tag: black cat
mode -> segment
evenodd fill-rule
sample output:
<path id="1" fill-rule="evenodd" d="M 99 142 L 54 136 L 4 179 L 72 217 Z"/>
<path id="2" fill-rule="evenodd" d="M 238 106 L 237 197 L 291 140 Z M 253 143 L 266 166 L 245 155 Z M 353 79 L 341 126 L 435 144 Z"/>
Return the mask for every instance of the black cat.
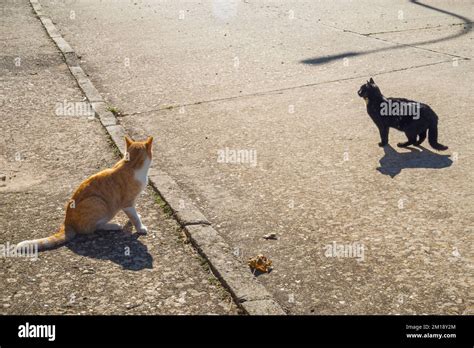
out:
<path id="1" fill-rule="evenodd" d="M 388 140 L 389 128 L 392 127 L 404 132 L 409 140 L 404 143 L 398 143 L 397 146 L 402 147 L 406 147 L 412 145 L 420 145 L 425 139 L 429 130 L 428 139 L 429 143 L 435 150 L 446 150 L 449 148 L 437 142 L 438 134 L 438 117 L 434 111 L 428 105 L 407 99 L 399 98 L 387 98 L 383 96 L 379 88 L 371 77 L 367 83 L 361 86 L 357 94 L 366 101 L 368 114 L 379 129 L 381 140 L 379 146 L 384 146 L 388 144 Z"/>

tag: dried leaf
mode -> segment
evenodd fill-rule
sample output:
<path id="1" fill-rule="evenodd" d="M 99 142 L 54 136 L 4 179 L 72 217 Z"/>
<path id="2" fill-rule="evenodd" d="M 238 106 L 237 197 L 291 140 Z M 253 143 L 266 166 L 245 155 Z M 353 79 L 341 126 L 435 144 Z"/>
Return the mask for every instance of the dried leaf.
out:
<path id="1" fill-rule="evenodd" d="M 255 257 L 249 259 L 248 264 L 252 269 L 258 270 L 265 273 L 269 271 L 271 269 L 272 261 L 263 255 L 261 254 L 260 254 Z"/>

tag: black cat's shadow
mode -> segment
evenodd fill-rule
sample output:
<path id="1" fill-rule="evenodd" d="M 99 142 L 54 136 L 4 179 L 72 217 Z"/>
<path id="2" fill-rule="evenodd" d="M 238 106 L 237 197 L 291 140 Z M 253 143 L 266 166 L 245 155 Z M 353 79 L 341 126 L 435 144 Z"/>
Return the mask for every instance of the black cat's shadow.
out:
<path id="1" fill-rule="evenodd" d="M 451 166 L 453 162 L 449 157 L 451 155 L 443 155 L 435 153 L 422 146 L 417 146 L 421 151 L 412 147 L 407 148 L 410 152 L 399 153 L 391 145 L 386 145 L 384 148 L 385 155 L 379 160 L 381 166 L 376 169 L 383 174 L 388 175 L 393 178 L 400 173 L 402 169 L 413 168 L 442 169 Z"/>
<path id="2" fill-rule="evenodd" d="M 66 245 L 69 249 L 79 255 L 102 260 L 109 260 L 123 267 L 123 269 L 137 271 L 148 268 L 149 269 L 153 268 L 153 258 L 144 244 L 137 239 L 141 236 L 137 233 L 133 234 L 123 231 L 98 231 L 89 235 L 79 235 Z M 128 229 L 126 224 L 124 230 Z"/>

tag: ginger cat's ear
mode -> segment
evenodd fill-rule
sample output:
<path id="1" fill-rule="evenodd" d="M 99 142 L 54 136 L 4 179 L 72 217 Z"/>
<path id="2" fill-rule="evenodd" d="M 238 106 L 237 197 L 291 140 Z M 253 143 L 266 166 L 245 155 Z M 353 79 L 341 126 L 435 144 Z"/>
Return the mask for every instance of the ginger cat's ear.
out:
<path id="1" fill-rule="evenodd" d="M 150 138 L 149 136 L 145 143 L 146 145 L 146 146 L 147 149 L 151 149 L 153 140 L 153 137 L 150 136 Z"/>
<path id="2" fill-rule="evenodd" d="M 126 148 L 128 149 L 132 143 L 133 141 L 127 136 L 125 136 Z"/>
<path id="3" fill-rule="evenodd" d="M 145 144 L 147 152 L 151 159 L 152 153 L 152 147 L 153 137 L 149 136 L 145 143 Z"/>

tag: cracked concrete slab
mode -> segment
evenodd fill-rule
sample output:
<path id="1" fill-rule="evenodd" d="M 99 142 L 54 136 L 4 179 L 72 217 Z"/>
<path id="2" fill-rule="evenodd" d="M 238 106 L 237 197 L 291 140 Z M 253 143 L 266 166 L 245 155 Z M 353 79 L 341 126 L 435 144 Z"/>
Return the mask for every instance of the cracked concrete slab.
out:
<path id="1" fill-rule="evenodd" d="M 430 41 L 430 39 L 440 37 L 451 35 L 452 36 L 459 32 L 459 27 L 455 26 L 438 28 L 416 31 L 416 33 L 412 32 L 402 32 L 378 34 L 374 35 L 374 37 L 396 43 L 402 43 L 412 45 Z M 474 41 L 474 33 L 471 29 L 465 36 L 461 36 L 450 40 L 420 45 L 419 47 L 423 49 L 433 50 L 439 53 L 447 54 L 460 57 L 474 59 L 474 53 L 473 45 Z M 468 27 L 463 24 L 462 27 Z"/>
<path id="2" fill-rule="evenodd" d="M 234 14 L 223 22 L 213 11 L 212 2 L 195 3 L 168 1 L 162 3 L 146 2 L 135 5 L 129 1 L 113 7 L 88 1 L 75 4 L 60 4 L 53 1 L 44 4 L 63 34 L 83 59 L 82 65 L 90 74 L 92 80 L 99 89 L 105 91 L 104 97 L 110 105 L 120 105 L 125 114 L 150 110 L 220 98 L 231 97 L 325 81 L 334 80 L 334 76 L 347 77 L 380 73 L 387 69 L 386 59 L 390 59 L 390 69 L 398 69 L 410 66 L 415 62 L 419 65 L 450 59 L 438 54 L 409 48 L 377 52 L 372 55 L 353 56 L 352 53 L 376 49 L 381 50 L 389 48 L 392 44 L 354 35 L 322 25 L 317 19 L 327 12 L 337 11 L 330 3 L 306 1 L 299 1 L 295 3 L 278 1 L 267 4 L 239 2 Z M 312 66 L 300 62 L 334 54 L 342 56 L 325 64 Z M 344 2 L 336 6 L 343 14 L 358 7 L 355 3 Z M 366 16 L 381 15 L 367 5 L 372 10 L 359 20 L 365 24 Z M 359 18 L 356 11 L 350 15 L 351 20 Z M 71 9 L 76 15 L 74 21 L 70 17 Z M 382 13 L 389 11 L 380 6 Z M 295 12 L 293 18 L 290 12 L 291 8 Z M 180 13 L 184 13 L 184 18 L 180 20 Z M 386 29 L 389 25 L 382 19 Z"/>
<path id="3" fill-rule="evenodd" d="M 461 18 L 406 1 L 378 2 L 361 1 L 319 2 L 307 1 L 237 2 L 236 8 L 220 8 L 212 1 L 199 3 L 180 1 L 109 4 L 86 1 L 70 4 L 44 3 L 59 29 L 83 59 L 81 64 L 108 103 L 132 115 L 119 118 L 121 125 L 133 136 L 154 135 L 156 143 L 155 167 L 169 174 L 231 246 L 238 249 L 242 260 L 262 252 L 273 260 L 274 270 L 257 278 L 289 314 L 472 314 L 473 303 L 468 291 L 472 286 L 472 180 L 473 164 L 471 116 L 473 61 L 454 62 L 448 54 L 469 54 L 471 34 L 429 45 L 435 52 L 408 46 L 399 47 L 363 34 L 433 27 L 428 29 L 378 35 L 405 44 L 419 40 L 434 40 L 455 35 L 459 29 L 448 25 L 464 23 Z M 434 153 L 427 145 L 424 151 L 379 148 L 377 130 L 366 114 L 364 102 L 355 94 L 361 84 L 373 74 L 386 95 L 404 97 L 428 103 L 440 116 L 440 141 L 451 147 L 447 153 Z M 473 18 L 471 4 L 436 1 L 429 5 L 468 18 Z M 226 150 L 255 151 L 256 165 L 230 157 L 220 161 L 218 155 Z M 356 253 L 339 258 L 331 252 L 339 246 Z M 393 130 L 390 136 L 391 145 L 403 139 L 403 135 Z M 261 236 L 275 232 L 279 238 L 269 242 Z M 71 9 L 77 14 L 73 21 L 69 16 Z"/>
<path id="4" fill-rule="evenodd" d="M 325 8 L 319 13 L 317 18 L 321 18 L 321 22 L 330 25 L 340 28 L 366 34 L 381 32 L 420 29 L 430 27 L 435 27 L 440 25 L 445 26 L 464 23 L 464 19 L 440 11 L 445 11 L 463 16 L 471 19 L 471 23 L 474 16 L 474 8 L 466 2 L 424 1 L 397 0 L 389 2 L 374 2 L 369 0 L 355 1 L 339 1 L 331 3 L 331 7 Z M 436 7 L 439 11 L 430 9 L 424 6 L 425 5 Z"/>
<path id="5" fill-rule="evenodd" d="M 0 65 L 2 89 L 0 99 L 0 177 L 0 242 L 2 246 L 13 245 L 22 240 L 51 235 L 58 227 L 64 217 L 64 207 L 74 188 L 87 177 L 115 163 L 119 158 L 99 121 L 78 115 L 65 116 L 56 113 L 58 103 L 71 102 L 83 103 L 83 95 L 56 48 L 34 16 L 28 1 L 11 1 L 6 4 L 8 16 L 2 19 Z M 149 187 L 138 200 L 137 209 L 150 229 L 147 236 L 133 235 L 124 213 L 119 214 L 113 221 L 127 227 L 123 231 L 99 232 L 89 236 L 80 236 L 63 247 L 39 254 L 37 259 L 0 256 L 1 280 L 0 299 L 0 314 L 21 315 L 95 314 L 99 315 L 214 314 L 239 314 L 240 311 L 197 253 L 190 245 L 176 221 L 168 217 L 155 202 L 155 194 Z M 18 66 L 13 63 L 16 57 L 21 58 Z"/>
<path id="6" fill-rule="evenodd" d="M 149 182 L 158 194 L 155 199 L 164 212 L 168 214 L 170 208 L 194 245 L 206 259 L 213 271 L 232 294 L 238 304 L 247 301 L 258 301 L 263 298 L 273 300 L 263 302 L 258 306 L 252 306 L 247 310 L 241 306 L 248 314 L 255 315 L 264 314 L 285 315 L 283 309 L 274 301 L 271 296 L 248 272 L 233 256 L 230 252 L 231 248 L 216 231 L 209 226 L 210 224 L 200 211 L 196 209 L 185 194 L 179 188 L 172 178 L 165 173 L 152 168 L 149 174 Z M 98 102 L 93 100 L 102 100 L 95 87 L 79 65 L 77 65 L 77 60 L 70 61 L 68 56 L 71 52 L 76 57 L 74 52 L 69 50 L 70 46 L 66 42 L 58 33 L 56 28 L 44 14 L 43 24 L 49 36 L 55 42 L 65 59 L 69 69 L 85 96 L 83 103 L 92 102 L 92 108 L 111 138 L 121 155 L 125 155 L 124 138 L 127 134 L 122 125 L 118 124 L 115 116 L 106 108 L 104 102 Z M 37 16 L 41 7 L 38 3 L 33 2 Z M 58 37 L 67 46 L 57 43 Z M 180 302 L 184 304 L 185 300 L 180 297 Z M 164 205 L 162 199 L 166 201 Z"/>
<path id="7" fill-rule="evenodd" d="M 276 269 L 270 274 L 258 277 L 289 313 L 463 313 L 468 307 L 469 227 L 472 221 L 469 178 L 472 167 L 470 141 L 472 133 L 462 125 L 470 119 L 469 108 L 471 88 L 458 89 L 458 83 L 472 75 L 472 62 L 461 62 L 457 67 L 448 62 L 436 66 L 435 75 L 431 66 L 380 75 L 375 79 L 387 95 L 408 97 L 429 103 L 440 116 L 440 136 L 452 148 L 448 154 L 435 154 L 427 150 L 425 155 L 396 150 L 386 153 L 377 146 L 377 130 L 366 114 L 364 103 L 355 93 L 363 81 L 353 80 L 272 95 L 187 107 L 185 115 L 173 110 L 121 118 L 123 126 L 137 135 L 147 133 L 157 135 L 161 163 L 192 198 L 213 224 L 246 259 L 262 252 L 273 260 Z M 219 163 L 217 151 L 225 148 L 256 149 L 258 165 L 254 168 L 248 164 Z M 365 260 L 326 258 L 324 248 L 334 242 L 346 245 L 358 242 L 365 247 Z M 402 134 L 392 130 L 390 141 L 393 145 L 404 138 Z M 264 241 L 262 235 L 275 232 L 280 238 L 276 241 Z M 452 255 L 454 250 L 467 257 L 458 259 Z M 414 78 L 416 83 L 407 85 L 406 80 Z M 420 282 L 426 277 L 437 282 Z M 451 106 L 455 104 L 459 106 L 453 114 Z M 444 82 L 441 87 L 437 82 L 440 77 Z M 419 269 L 419 261 L 427 267 Z M 405 208 L 398 208 L 400 199 Z"/>

